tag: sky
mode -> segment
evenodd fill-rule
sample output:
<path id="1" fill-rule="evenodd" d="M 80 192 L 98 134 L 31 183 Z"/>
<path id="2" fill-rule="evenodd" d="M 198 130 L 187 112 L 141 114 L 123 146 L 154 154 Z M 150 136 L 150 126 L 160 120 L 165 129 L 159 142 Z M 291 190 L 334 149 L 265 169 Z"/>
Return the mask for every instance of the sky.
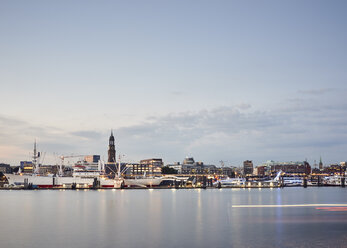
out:
<path id="1" fill-rule="evenodd" d="M 218 165 L 222 160 L 227 165 L 240 166 L 244 160 L 253 160 L 255 166 L 269 160 L 319 162 L 320 156 L 325 164 L 347 161 L 347 31 L 347 1 L 300 0 L 296 1 L 231 1 L 164 0 L 152 1 L 24 1 L 0 0 L 0 162 L 16 165 L 22 160 L 29 160 L 35 138 L 40 149 L 45 155 L 44 164 L 59 164 L 59 156 L 98 154 L 107 159 L 108 139 L 112 128 L 115 135 L 117 152 L 124 155 L 123 161 L 137 162 L 141 159 L 156 157 L 163 158 L 164 163 L 172 163 L 190 156 L 205 163 Z"/>

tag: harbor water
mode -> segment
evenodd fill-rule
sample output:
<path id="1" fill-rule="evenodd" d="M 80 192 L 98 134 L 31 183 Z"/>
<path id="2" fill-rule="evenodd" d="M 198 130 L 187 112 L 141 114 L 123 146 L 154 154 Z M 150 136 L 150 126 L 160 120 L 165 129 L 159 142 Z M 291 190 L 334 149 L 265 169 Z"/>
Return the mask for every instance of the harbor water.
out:
<path id="1" fill-rule="evenodd" d="M 49 247 L 53 248 L 68 247 L 88 248 L 125 247 L 289 247 L 347 247 L 347 207 L 339 204 L 347 204 L 347 189 L 338 187 L 314 187 L 310 188 L 254 189 L 185 189 L 123 190 L 19 190 L 0 190 L 0 248 L 22 247 L 33 248 Z"/>

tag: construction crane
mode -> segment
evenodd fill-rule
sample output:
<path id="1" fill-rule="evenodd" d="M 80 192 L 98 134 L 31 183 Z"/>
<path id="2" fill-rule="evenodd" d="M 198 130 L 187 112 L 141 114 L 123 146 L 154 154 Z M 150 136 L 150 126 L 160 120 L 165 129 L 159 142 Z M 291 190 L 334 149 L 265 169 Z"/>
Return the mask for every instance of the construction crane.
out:
<path id="1" fill-rule="evenodd" d="M 61 162 L 59 170 L 59 175 L 61 176 L 63 175 L 63 171 L 64 159 L 67 158 L 71 158 L 80 157 L 89 156 L 87 155 L 72 155 L 66 156 L 62 155 L 61 157 L 60 155 Z"/>
<path id="2" fill-rule="evenodd" d="M 64 155 L 60 156 L 60 158 L 63 165 L 64 163 L 64 159 L 67 158 L 83 157 L 88 156 L 89 155 L 73 155 L 65 156 Z"/>

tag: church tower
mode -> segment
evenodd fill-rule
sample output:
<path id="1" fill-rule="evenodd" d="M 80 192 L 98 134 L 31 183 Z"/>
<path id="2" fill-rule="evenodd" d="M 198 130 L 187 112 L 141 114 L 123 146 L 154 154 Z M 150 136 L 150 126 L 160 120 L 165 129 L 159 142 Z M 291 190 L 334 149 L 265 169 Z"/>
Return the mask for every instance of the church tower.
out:
<path id="1" fill-rule="evenodd" d="M 111 133 L 109 140 L 108 158 L 108 163 L 116 163 L 116 154 L 115 145 L 115 141 L 112 130 Z"/>
<path id="2" fill-rule="evenodd" d="M 320 156 L 319 169 L 322 170 L 323 170 L 323 166 L 322 159 Z"/>

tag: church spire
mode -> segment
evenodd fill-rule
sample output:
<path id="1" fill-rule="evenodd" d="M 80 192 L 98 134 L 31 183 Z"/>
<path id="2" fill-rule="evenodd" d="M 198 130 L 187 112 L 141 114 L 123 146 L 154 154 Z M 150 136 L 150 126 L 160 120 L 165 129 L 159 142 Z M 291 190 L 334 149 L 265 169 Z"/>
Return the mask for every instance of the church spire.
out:
<path id="1" fill-rule="evenodd" d="M 115 144 L 115 140 L 113 134 L 113 130 L 111 130 L 111 134 L 109 140 L 108 158 L 108 162 L 111 163 L 115 163 L 116 161 L 116 155 Z"/>
<path id="2" fill-rule="evenodd" d="M 322 170 L 323 168 L 322 158 L 320 155 L 319 169 Z"/>

